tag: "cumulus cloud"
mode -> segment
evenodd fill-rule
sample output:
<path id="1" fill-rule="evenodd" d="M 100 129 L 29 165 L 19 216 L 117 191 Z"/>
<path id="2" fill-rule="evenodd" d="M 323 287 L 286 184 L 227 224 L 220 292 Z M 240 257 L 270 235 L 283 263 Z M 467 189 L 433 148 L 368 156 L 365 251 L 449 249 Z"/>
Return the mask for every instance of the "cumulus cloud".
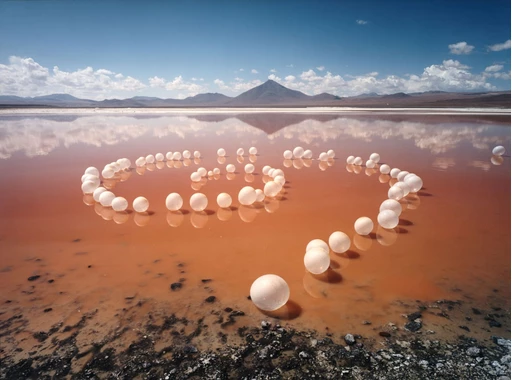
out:
<path id="1" fill-rule="evenodd" d="M 258 74 L 258 71 L 256 69 L 252 69 L 251 72 L 253 74 Z"/>
<path id="2" fill-rule="evenodd" d="M 173 80 L 167 81 L 163 78 L 157 76 L 149 78 L 150 87 L 157 88 L 161 88 L 170 91 L 185 91 L 178 94 L 178 98 L 184 98 L 188 96 L 193 96 L 199 93 L 207 91 L 207 87 L 199 84 L 195 83 L 195 81 L 189 82 L 184 80 L 181 75 L 174 78 Z M 197 78 L 195 78 L 197 82 Z"/>
<path id="3" fill-rule="evenodd" d="M 268 77 L 269 80 L 280 81 L 281 81 L 281 78 L 279 77 L 274 74 L 270 74 Z"/>
<path id="4" fill-rule="evenodd" d="M 449 49 L 450 49 L 450 53 L 457 55 L 465 55 L 469 54 L 473 51 L 474 47 L 474 46 L 468 44 L 464 41 L 448 45 Z"/>
<path id="5" fill-rule="evenodd" d="M 289 75 L 285 77 L 285 81 L 290 82 L 294 81 L 296 78 L 296 77 L 292 75 Z"/>
<path id="6" fill-rule="evenodd" d="M 510 39 L 502 43 L 495 44 L 487 47 L 491 51 L 500 51 L 508 49 L 512 48 L 511 47 L 511 41 Z"/>
<path id="7" fill-rule="evenodd" d="M 239 78 L 235 78 L 235 80 L 229 83 L 226 83 L 222 80 L 218 78 L 214 80 L 214 84 L 217 85 L 220 90 L 226 91 L 232 94 L 237 94 L 248 90 L 263 83 L 259 80 L 244 81 Z"/>
<path id="8" fill-rule="evenodd" d="M 503 65 L 498 64 L 494 64 L 494 65 L 489 66 L 485 68 L 485 72 L 494 72 L 501 71 L 503 69 Z"/>
<path id="9" fill-rule="evenodd" d="M 356 23 L 359 25 L 365 25 L 369 22 L 368 21 L 360 19 L 356 20 Z"/>
<path id="10" fill-rule="evenodd" d="M 320 71 L 324 71 L 325 69 L 325 67 L 323 66 L 319 66 L 315 68 Z"/>

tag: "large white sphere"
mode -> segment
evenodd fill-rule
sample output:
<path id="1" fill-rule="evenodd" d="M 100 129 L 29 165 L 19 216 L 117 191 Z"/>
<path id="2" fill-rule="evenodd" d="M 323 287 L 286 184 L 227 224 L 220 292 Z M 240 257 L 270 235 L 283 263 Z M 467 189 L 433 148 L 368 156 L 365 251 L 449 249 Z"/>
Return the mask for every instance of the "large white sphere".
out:
<path id="1" fill-rule="evenodd" d="M 320 239 L 313 239 L 307 244 L 306 251 L 307 251 L 314 248 L 320 248 L 324 250 L 328 253 L 329 253 L 329 248 L 328 244 L 324 241 Z"/>
<path id="2" fill-rule="evenodd" d="M 103 187 L 98 187 L 98 188 L 94 190 L 93 195 L 93 199 L 97 202 L 99 202 L 99 197 L 103 192 L 107 191 L 107 189 Z"/>
<path id="3" fill-rule="evenodd" d="M 293 156 L 296 158 L 302 158 L 302 157 L 304 153 L 304 149 L 302 147 L 298 146 L 299 147 L 295 147 L 293 151 Z"/>
<path id="4" fill-rule="evenodd" d="M 366 217 L 361 217 L 356 220 L 354 224 L 354 228 L 357 234 L 362 235 L 368 235 L 372 231 L 374 226 L 373 222 L 370 218 Z"/>
<path id="5" fill-rule="evenodd" d="M 322 152 L 321 154 L 320 152 L 319 159 L 321 161 L 327 161 L 329 158 L 326 152 Z"/>
<path id="6" fill-rule="evenodd" d="M 392 170 L 391 168 L 389 175 L 390 173 L 391 178 L 397 178 L 397 177 L 401 171 L 399 168 L 393 168 Z"/>
<path id="7" fill-rule="evenodd" d="M 84 172 L 84 174 L 88 174 L 93 175 L 99 177 L 100 174 L 97 168 L 95 167 L 88 167 Z"/>
<path id="8" fill-rule="evenodd" d="M 218 156 L 223 157 L 227 154 L 226 153 L 225 149 L 221 148 L 219 150 L 218 148 L 217 154 Z"/>
<path id="9" fill-rule="evenodd" d="M 205 177 L 207 175 L 207 171 L 204 167 L 200 167 L 197 169 L 197 173 L 202 177 Z"/>
<path id="10" fill-rule="evenodd" d="M 232 203 L 232 199 L 230 195 L 227 193 L 220 193 L 217 197 L 217 202 L 218 206 L 222 208 L 226 208 L 230 207 Z"/>
<path id="11" fill-rule="evenodd" d="M 338 253 L 342 253 L 347 251 L 350 247 L 350 239 L 345 233 L 338 231 L 336 231 L 331 234 L 328 241 L 329 241 L 329 245 L 332 251 Z"/>
<path id="12" fill-rule="evenodd" d="M 349 165 L 354 163 L 355 157 L 351 155 L 352 156 L 348 156 L 346 161 Z"/>
<path id="13" fill-rule="evenodd" d="M 263 190 L 265 195 L 269 197 L 274 197 L 281 191 L 282 187 L 280 184 L 274 181 L 270 181 L 266 183 Z"/>
<path id="14" fill-rule="evenodd" d="M 253 187 L 249 186 L 244 186 L 240 191 L 238 197 L 240 204 L 248 206 L 249 205 L 251 205 L 256 201 L 257 195 Z"/>
<path id="15" fill-rule="evenodd" d="M 303 155 L 302 158 L 307 159 L 311 159 L 313 155 L 313 152 L 311 150 L 307 149 L 308 150 L 305 150 Z"/>
<path id="16" fill-rule="evenodd" d="M 213 174 L 216 175 L 220 174 L 220 169 L 218 168 L 214 168 L 213 170 Z"/>
<path id="17" fill-rule="evenodd" d="M 377 153 L 372 153 L 370 156 L 370 160 L 375 161 L 373 162 L 378 163 L 380 160 L 380 155 Z"/>
<path id="18" fill-rule="evenodd" d="M 167 152 L 165 156 L 168 161 L 171 161 L 173 156 L 173 152 Z"/>
<path id="19" fill-rule="evenodd" d="M 176 161 L 180 160 L 182 156 L 180 152 L 174 152 L 172 158 L 172 159 Z"/>
<path id="20" fill-rule="evenodd" d="M 190 159 L 192 155 L 192 153 L 188 150 L 184 150 L 182 154 L 183 158 L 188 159 Z"/>
<path id="21" fill-rule="evenodd" d="M 268 175 L 268 173 L 271 168 L 270 166 L 266 165 L 262 168 L 262 174 L 264 175 Z"/>
<path id="22" fill-rule="evenodd" d="M 127 209 L 128 205 L 128 201 L 123 197 L 116 197 L 112 200 L 111 205 L 112 209 L 115 211 L 124 211 Z"/>
<path id="23" fill-rule="evenodd" d="M 194 158 L 200 158 L 201 156 L 201 155 L 200 151 L 194 151 L 193 156 L 194 154 Z"/>
<path id="24" fill-rule="evenodd" d="M 156 161 L 160 161 L 159 162 L 164 160 L 165 157 L 164 156 L 162 153 L 157 153 L 155 156 Z"/>
<path id="25" fill-rule="evenodd" d="M 166 198 L 165 205 L 166 203 L 166 208 L 170 211 L 176 211 L 180 209 L 183 205 L 183 200 L 179 193 L 170 193 Z"/>
<path id="26" fill-rule="evenodd" d="M 99 180 L 97 181 L 86 180 L 83 184 L 82 182 L 81 188 L 84 194 L 92 194 L 99 186 Z"/>
<path id="27" fill-rule="evenodd" d="M 191 173 L 190 177 L 191 181 L 195 182 L 199 182 L 200 181 L 202 177 L 201 176 L 198 172 L 195 172 Z"/>
<path id="28" fill-rule="evenodd" d="M 327 154 L 329 158 L 333 158 L 335 157 L 335 153 L 334 150 L 331 149 L 327 151 Z"/>
<path id="29" fill-rule="evenodd" d="M 284 159 L 292 159 L 293 155 L 292 151 L 290 150 L 285 150 L 283 154 Z"/>
<path id="30" fill-rule="evenodd" d="M 120 165 L 122 171 L 123 170 L 128 169 L 131 165 L 131 161 L 127 158 L 122 158 L 117 160 L 117 161 Z"/>
<path id="31" fill-rule="evenodd" d="M 249 150 L 249 154 L 252 155 L 256 155 L 258 151 L 256 147 L 251 147 Z"/>
<path id="32" fill-rule="evenodd" d="M 381 165 L 379 169 L 382 174 L 389 174 L 391 169 L 389 165 L 385 164 Z"/>
<path id="33" fill-rule="evenodd" d="M 423 186 L 423 182 L 421 178 L 419 176 L 415 175 L 405 179 L 405 183 L 409 186 L 410 190 L 410 192 L 415 193 L 419 191 Z"/>
<path id="34" fill-rule="evenodd" d="M 146 212 L 149 207 L 149 202 L 145 197 L 141 196 L 135 198 L 132 204 L 135 211 L 138 212 Z"/>
<path id="35" fill-rule="evenodd" d="M 190 200 L 190 204 L 191 208 L 195 211 L 202 211 L 206 208 L 208 204 L 208 201 L 207 196 L 201 193 L 196 193 L 191 196 Z"/>
<path id="36" fill-rule="evenodd" d="M 105 191 L 100 194 L 99 199 L 100 204 L 105 207 L 110 207 L 114 198 L 116 197 L 115 194 L 109 191 Z"/>
<path id="37" fill-rule="evenodd" d="M 146 164 L 146 160 L 145 157 L 139 157 L 135 162 L 135 163 L 137 167 L 141 167 L 145 165 Z"/>
<path id="38" fill-rule="evenodd" d="M 362 165 L 363 162 L 361 157 L 355 157 L 353 163 L 353 164 L 358 166 Z"/>
<path id="39" fill-rule="evenodd" d="M 102 176 L 107 179 L 114 177 L 115 173 L 115 169 L 110 166 L 106 166 L 102 171 Z"/>
<path id="40" fill-rule="evenodd" d="M 229 164 L 226 166 L 226 170 L 228 173 L 232 173 L 235 172 L 236 168 L 235 165 L 231 164 Z"/>
<path id="41" fill-rule="evenodd" d="M 394 184 L 394 187 L 399 187 L 403 192 L 403 197 L 405 197 L 409 194 L 410 190 L 410 187 L 404 182 L 396 182 L 398 183 Z"/>
<path id="42" fill-rule="evenodd" d="M 505 149 L 503 146 L 495 146 L 497 147 L 493 148 L 492 153 L 493 155 L 497 155 L 500 156 L 504 154 L 506 150 Z"/>
<path id="43" fill-rule="evenodd" d="M 239 156 L 243 156 L 244 152 L 244 149 L 242 148 L 238 148 L 237 151 L 237 155 Z"/>
<path id="44" fill-rule="evenodd" d="M 274 177 L 274 181 L 278 183 L 283 186 L 284 185 L 286 181 L 284 177 L 285 176 L 279 175 L 278 175 Z"/>
<path id="45" fill-rule="evenodd" d="M 399 217 L 402 212 L 402 207 L 400 203 L 396 200 L 392 199 L 388 199 L 384 201 L 381 203 L 379 210 L 381 212 L 385 210 L 390 210 L 394 212 Z"/>
<path id="46" fill-rule="evenodd" d="M 320 274 L 325 272 L 329 267 L 330 263 L 330 259 L 329 252 L 320 247 L 318 247 L 307 250 L 304 256 L 304 264 L 306 268 L 310 273 L 315 274 Z"/>
<path id="47" fill-rule="evenodd" d="M 376 164 L 375 163 L 375 162 L 371 160 L 367 160 L 366 165 L 366 167 L 370 169 L 374 168 Z"/>
<path id="48" fill-rule="evenodd" d="M 146 163 L 149 163 L 150 164 L 155 162 L 155 157 L 153 155 L 149 154 L 150 155 L 147 155 L 145 159 L 146 159 Z"/>
<path id="49" fill-rule="evenodd" d="M 267 175 L 273 178 L 273 172 L 277 169 L 271 168 L 270 168 L 267 173 Z"/>
<path id="50" fill-rule="evenodd" d="M 98 186 L 100 182 L 100 181 L 99 177 L 95 175 L 89 174 L 84 174 L 81 178 L 81 182 L 84 183 L 86 181 L 98 182 Z"/>
<path id="51" fill-rule="evenodd" d="M 254 172 L 255 168 L 253 164 L 246 164 L 244 169 L 246 173 L 250 174 Z"/>
<path id="52" fill-rule="evenodd" d="M 260 277 L 253 282 L 250 289 L 250 296 L 252 301 L 259 309 L 267 311 L 273 311 L 278 309 L 287 303 L 290 295 L 289 287 L 285 280 L 278 276 L 273 274 L 268 274 Z"/>
<path id="53" fill-rule="evenodd" d="M 274 178 L 278 176 L 279 176 L 279 175 L 284 177 L 284 171 L 281 169 L 274 169 L 272 172 L 271 177 Z"/>
<path id="54" fill-rule="evenodd" d="M 264 200 L 265 196 L 265 195 L 262 189 L 256 189 L 255 191 L 257 196 L 256 198 L 256 202 L 262 202 Z"/>
<path id="55" fill-rule="evenodd" d="M 404 193 L 402 189 L 401 188 L 396 186 L 393 186 L 389 189 L 388 194 L 388 198 L 398 200 L 402 199 L 404 197 Z"/>
<path id="56" fill-rule="evenodd" d="M 382 210 L 378 215 L 377 219 L 380 226 L 384 228 L 389 229 L 395 228 L 398 224 L 399 222 L 399 218 L 397 214 L 393 211 L 391 210 Z"/>
<path id="57" fill-rule="evenodd" d="M 396 177 L 398 181 L 403 181 L 405 177 L 406 176 L 410 173 L 407 171 L 402 171 L 396 176 L 398 177 Z"/>

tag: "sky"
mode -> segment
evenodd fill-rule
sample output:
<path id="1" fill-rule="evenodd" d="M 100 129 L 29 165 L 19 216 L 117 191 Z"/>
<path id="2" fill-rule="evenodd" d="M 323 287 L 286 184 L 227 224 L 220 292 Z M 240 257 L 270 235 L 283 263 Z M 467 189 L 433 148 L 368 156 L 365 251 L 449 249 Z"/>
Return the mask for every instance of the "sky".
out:
<path id="1" fill-rule="evenodd" d="M 326 92 L 341 96 L 351 96 L 373 92 L 387 94 L 399 92 L 448 91 L 491 91 L 510 90 L 511 0 L 475 1 L 460 0 L 398 1 L 344 1 L 262 0 L 148 1 L 0 0 L 0 95 L 33 96 L 62 93 L 90 99 L 125 98 L 136 96 L 154 96 L 164 98 L 183 98 L 206 92 L 219 92 L 229 96 L 235 96 L 270 79 L 310 95 Z"/>

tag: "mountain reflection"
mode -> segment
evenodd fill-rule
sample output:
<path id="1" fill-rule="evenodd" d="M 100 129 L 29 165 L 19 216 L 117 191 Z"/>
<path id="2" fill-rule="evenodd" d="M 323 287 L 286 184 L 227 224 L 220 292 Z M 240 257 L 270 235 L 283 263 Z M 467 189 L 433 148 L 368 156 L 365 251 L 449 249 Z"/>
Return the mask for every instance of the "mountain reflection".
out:
<path id="1" fill-rule="evenodd" d="M 269 142 L 281 139 L 296 139 L 307 145 L 341 139 L 355 139 L 369 142 L 376 138 L 410 140 L 419 148 L 438 154 L 444 153 L 463 143 L 470 144 L 477 149 L 490 149 L 493 145 L 502 144 L 510 140 L 510 135 L 496 133 L 495 123 L 508 123 L 499 118 L 482 120 L 465 116 L 453 117 L 414 115 L 380 115 L 310 114 L 278 113 L 249 114 L 193 115 L 189 116 L 179 115 L 84 115 L 4 116 L 0 117 L 0 158 L 6 159 L 19 151 L 30 157 L 46 155 L 60 146 L 69 147 L 75 144 L 82 144 L 100 147 L 136 139 L 142 136 L 192 138 L 203 138 L 213 135 L 239 137 L 243 135 L 267 136 Z"/>

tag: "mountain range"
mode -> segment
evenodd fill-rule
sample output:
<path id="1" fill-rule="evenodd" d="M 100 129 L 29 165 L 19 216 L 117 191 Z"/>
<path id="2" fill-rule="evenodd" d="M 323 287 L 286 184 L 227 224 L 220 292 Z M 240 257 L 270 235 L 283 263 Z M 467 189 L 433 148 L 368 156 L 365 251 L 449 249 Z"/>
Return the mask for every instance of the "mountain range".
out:
<path id="1" fill-rule="evenodd" d="M 156 97 L 137 96 L 126 99 L 108 99 L 100 101 L 77 98 L 68 94 L 56 94 L 34 97 L 0 96 L 0 107 L 46 107 L 69 108 L 143 108 L 162 107 L 177 108 L 224 107 L 228 108 L 247 107 L 383 107 L 486 107 L 511 108 L 511 91 L 473 93 L 433 91 L 410 93 L 399 92 L 394 94 L 380 95 L 373 93 L 363 94 L 351 97 L 340 97 L 326 93 L 310 96 L 299 91 L 290 89 L 272 80 L 268 80 L 264 83 L 249 90 L 235 97 L 231 97 L 218 93 L 204 93 L 182 99 L 163 99 Z"/>

